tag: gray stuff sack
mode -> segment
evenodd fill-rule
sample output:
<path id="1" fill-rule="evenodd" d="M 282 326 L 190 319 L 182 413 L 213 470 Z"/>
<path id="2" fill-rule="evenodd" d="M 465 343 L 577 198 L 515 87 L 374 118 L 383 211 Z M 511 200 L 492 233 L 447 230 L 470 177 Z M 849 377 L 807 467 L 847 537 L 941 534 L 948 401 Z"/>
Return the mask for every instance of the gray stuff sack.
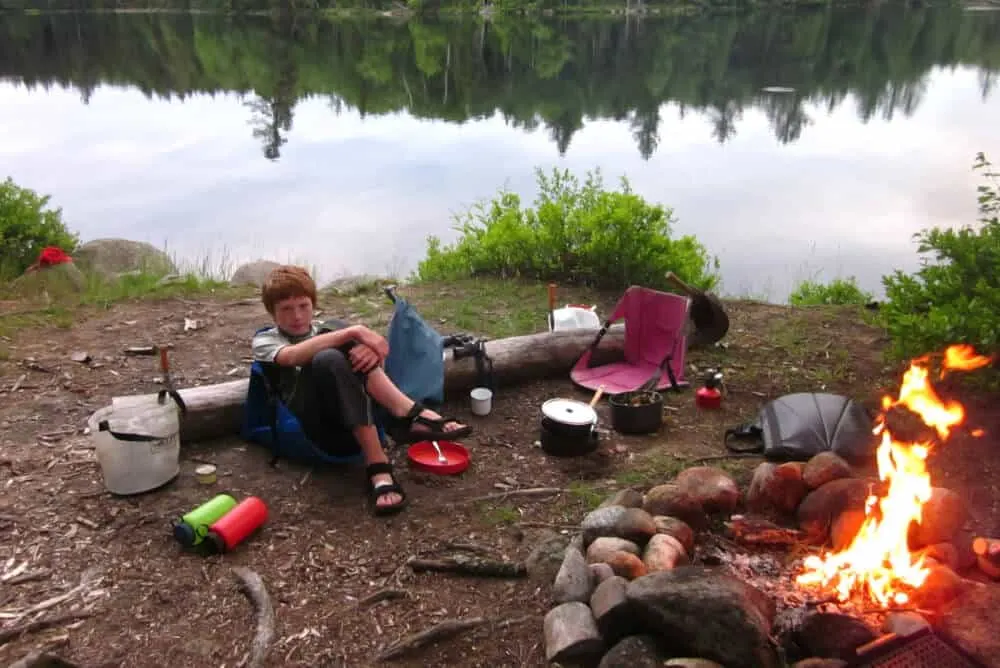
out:
<path id="1" fill-rule="evenodd" d="M 768 460 L 787 461 L 806 461 L 823 451 L 831 451 L 852 464 L 866 464 L 872 459 L 878 442 L 872 432 L 874 424 L 872 418 L 862 405 L 848 397 L 825 393 L 794 393 L 777 398 L 763 405 L 756 421 L 726 430 L 724 441 L 728 449 L 736 453 L 762 453 Z"/>

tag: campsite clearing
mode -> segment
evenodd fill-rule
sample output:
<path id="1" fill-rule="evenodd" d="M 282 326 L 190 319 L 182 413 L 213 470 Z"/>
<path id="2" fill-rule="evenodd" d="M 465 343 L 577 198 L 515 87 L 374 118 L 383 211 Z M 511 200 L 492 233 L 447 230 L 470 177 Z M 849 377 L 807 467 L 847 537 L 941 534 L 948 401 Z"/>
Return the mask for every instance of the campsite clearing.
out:
<path id="1" fill-rule="evenodd" d="M 249 335 L 268 318 L 259 302 L 222 297 L 117 303 L 103 310 L 78 311 L 60 328 L 44 317 L 9 327 L 0 341 L 0 578 L 19 568 L 0 588 L 0 611 L 13 615 L 63 595 L 42 615 L 58 615 L 73 602 L 86 601 L 96 613 L 0 642 L 0 662 L 9 663 L 33 648 L 48 648 L 82 666 L 238 665 L 249 654 L 255 627 L 253 607 L 240 590 L 232 568 L 245 567 L 260 575 L 274 606 L 275 636 L 265 666 L 368 666 L 395 641 L 448 620 L 469 622 L 457 634 L 402 653 L 394 665 L 544 666 L 540 618 L 550 606 L 551 561 L 562 557 L 559 541 L 587 510 L 618 489 L 668 481 L 678 470 L 704 460 L 733 472 L 744 483 L 759 458 L 725 458 L 723 430 L 752 418 L 762 401 L 795 391 L 830 391 L 872 402 L 896 385 L 899 368 L 882 363 L 883 335 L 851 308 L 798 309 L 745 301 L 725 303 L 733 324 L 723 346 L 688 353 L 689 377 L 695 385 L 709 367 L 724 370 L 727 392 L 720 411 L 697 411 L 692 390 L 666 396 L 666 424 L 656 436 L 628 437 L 605 431 L 599 453 L 578 459 L 551 459 L 537 447 L 540 404 L 555 396 L 589 397 L 573 389 L 567 377 L 499 389 L 488 417 L 471 416 L 466 396 L 456 397 L 444 408 L 477 428 L 467 441 L 473 464 L 461 476 L 437 477 L 407 471 L 403 448 L 392 450 L 399 478 L 409 495 L 410 508 L 389 519 L 374 518 L 365 504 L 361 470 L 316 471 L 283 463 L 270 469 L 266 453 L 235 438 L 184 446 L 180 478 L 162 490 L 121 500 L 105 493 L 84 426 L 86 417 L 113 397 L 156 390 L 156 358 L 125 355 L 126 347 L 173 343 L 172 374 L 179 387 L 228 381 L 248 375 Z M 468 332 L 497 338 L 545 329 L 545 286 L 492 282 L 403 287 L 398 291 L 443 333 Z M 225 491 L 240 498 L 256 494 L 271 507 L 268 525 L 229 555 L 204 557 L 183 553 L 170 535 L 170 522 L 214 494 Z M 932 456 L 936 483 L 963 491 L 979 531 L 996 535 L 1000 501 L 982 439 L 958 442 Z M 406 563 L 412 557 L 434 559 L 455 550 L 506 563 L 530 561 L 530 573 L 545 570 L 546 576 L 476 577 L 416 571 Z M 323 315 L 359 319 L 382 330 L 393 305 L 375 288 L 348 295 L 322 295 Z M 994 434 L 1000 426 L 998 413 L 973 397 L 964 399 L 972 422 Z M 619 297 L 566 289 L 559 302 L 596 303 L 602 318 Z M 195 481 L 194 468 L 205 461 L 217 465 L 219 482 L 208 488 Z M 598 409 L 603 430 L 611 428 L 605 402 Z"/>

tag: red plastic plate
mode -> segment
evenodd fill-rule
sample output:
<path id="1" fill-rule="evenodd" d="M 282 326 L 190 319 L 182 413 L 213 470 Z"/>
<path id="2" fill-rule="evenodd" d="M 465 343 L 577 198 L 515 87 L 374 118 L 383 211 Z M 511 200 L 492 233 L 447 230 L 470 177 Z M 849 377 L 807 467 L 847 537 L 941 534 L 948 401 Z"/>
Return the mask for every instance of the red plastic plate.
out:
<path id="1" fill-rule="evenodd" d="M 410 465 L 414 469 L 430 473 L 444 475 L 454 475 L 464 471 L 469 467 L 470 459 L 468 450 L 462 445 L 456 442 L 441 440 L 436 442 L 447 462 L 439 462 L 437 453 L 430 441 L 422 441 L 412 444 L 408 449 L 407 453 Z"/>

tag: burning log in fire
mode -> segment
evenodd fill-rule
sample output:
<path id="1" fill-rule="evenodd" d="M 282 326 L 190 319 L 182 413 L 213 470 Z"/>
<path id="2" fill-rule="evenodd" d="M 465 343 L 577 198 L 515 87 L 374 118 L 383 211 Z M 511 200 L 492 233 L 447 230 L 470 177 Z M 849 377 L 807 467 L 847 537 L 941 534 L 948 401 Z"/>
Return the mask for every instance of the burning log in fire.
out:
<path id="1" fill-rule="evenodd" d="M 872 494 L 866 499 L 865 518 L 855 537 L 844 550 L 806 557 L 803 564 L 804 572 L 795 579 L 799 585 L 820 587 L 835 592 L 840 602 L 846 602 L 854 595 L 861 595 L 883 607 L 907 604 L 911 592 L 922 586 L 930 573 L 923 556 L 910 552 L 908 539 L 911 523 L 921 523 L 922 508 L 930 497 L 932 487 L 926 461 L 934 442 L 945 442 L 966 417 L 961 403 L 941 400 L 930 383 L 929 357 L 914 359 L 905 374 L 897 397 L 883 396 L 880 414 L 873 433 L 881 438 L 876 454 L 879 477 L 888 486 L 882 496 Z M 943 355 L 941 377 L 952 371 L 970 371 L 991 364 L 992 358 L 977 355 L 970 346 L 956 345 L 948 348 Z M 917 416 L 925 429 L 898 429 L 907 436 L 895 434 L 888 416 L 901 410 Z M 932 431 L 920 437 L 914 435 L 928 429 Z"/>

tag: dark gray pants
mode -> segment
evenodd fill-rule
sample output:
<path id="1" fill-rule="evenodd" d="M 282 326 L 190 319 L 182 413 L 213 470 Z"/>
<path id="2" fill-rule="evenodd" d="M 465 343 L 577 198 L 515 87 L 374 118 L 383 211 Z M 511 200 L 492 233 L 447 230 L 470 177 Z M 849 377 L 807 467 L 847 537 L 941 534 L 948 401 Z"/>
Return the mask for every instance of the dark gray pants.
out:
<path id="1" fill-rule="evenodd" d="M 349 347 L 344 349 L 329 349 L 321 351 L 301 370 L 292 407 L 306 434 L 317 446 L 332 454 L 339 456 L 349 456 L 360 452 L 360 446 L 352 432 L 356 427 L 375 424 L 372 401 L 365 388 L 366 374 L 354 372 L 347 354 Z"/>

